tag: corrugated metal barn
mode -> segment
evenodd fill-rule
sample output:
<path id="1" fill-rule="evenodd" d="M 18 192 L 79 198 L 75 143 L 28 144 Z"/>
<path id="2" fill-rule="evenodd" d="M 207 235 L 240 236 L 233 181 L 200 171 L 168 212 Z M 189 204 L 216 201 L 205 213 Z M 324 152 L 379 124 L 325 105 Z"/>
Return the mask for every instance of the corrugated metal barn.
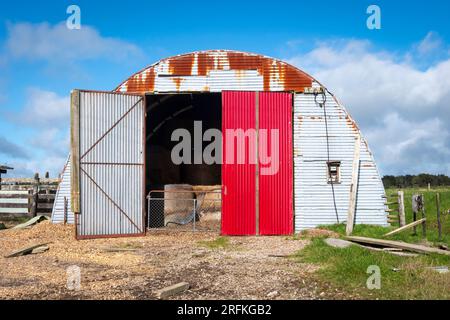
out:
<path id="1" fill-rule="evenodd" d="M 304 72 L 282 61 L 260 55 L 233 51 L 212 50 L 187 54 L 164 59 L 138 72 L 122 83 L 112 92 L 74 90 L 72 94 L 71 119 L 71 177 L 71 207 L 75 215 L 77 239 L 85 238 L 141 235 L 145 233 L 146 195 L 156 185 L 183 183 L 198 185 L 222 185 L 222 212 L 221 233 L 227 235 L 283 235 L 320 225 L 346 222 L 349 211 L 353 212 L 355 223 L 388 225 L 384 189 L 371 152 L 356 123 L 335 97 L 316 80 Z M 223 138 L 222 149 L 223 164 L 193 164 L 180 171 L 170 160 L 171 134 L 175 128 L 185 128 L 192 132 L 194 121 L 202 121 L 203 129 L 220 129 L 223 133 L 230 129 L 253 130 L 256 134 L 256 145 L 248 144 L 232 146 L 232 150 L 243 148 L 247 156 L 256 156 L 256 162 L 241 164 L 227 161 L 230 140 Z M 280 142 L 276 170 L 271 173 L 267 163 L 261 159 L 261 134 L 274 129 Z"/>

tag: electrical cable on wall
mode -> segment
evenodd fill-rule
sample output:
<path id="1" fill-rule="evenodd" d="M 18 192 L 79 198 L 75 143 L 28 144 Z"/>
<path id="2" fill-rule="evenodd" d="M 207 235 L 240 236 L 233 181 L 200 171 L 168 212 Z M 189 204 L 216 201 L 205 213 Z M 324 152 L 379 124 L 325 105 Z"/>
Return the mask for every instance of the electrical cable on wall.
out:
<path id="1" fill-rule="evenodd" d="M 322 101 L 320 102 L 317 101 L 317 96 L 318 98 L 319 93 L 315 92 L 314 97 L 315 103 L 319 105 L 323 110 L 325 123 L 326 136 L 327 156 L 327 166 L 328 174 L 329 174 L 330 152 L 329 137 L 328 128 L 328 124 L 326 108 L 326 100 L 327 102 L 326 91 L 328 91 L 324 88 L 321 88 Z M 340 223 L 338 213 L 336 202 L 335 192 L 334 185 L 334 181 L 331 181 L 332 194 L 333 198 L 333 202 L 336 218 L 338 224 Z"/>

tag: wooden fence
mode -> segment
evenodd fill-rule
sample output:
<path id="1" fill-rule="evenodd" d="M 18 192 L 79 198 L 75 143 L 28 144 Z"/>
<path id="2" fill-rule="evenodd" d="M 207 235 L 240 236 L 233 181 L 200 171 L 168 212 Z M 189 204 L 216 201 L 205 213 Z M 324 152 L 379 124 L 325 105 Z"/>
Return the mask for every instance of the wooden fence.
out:
<path id="1" fill-rule="evenodd" d="M 53 206 L 59 181 L 58 179 L 46 179 L 40 180 L 37 174 L 34 179 L 4 179 L 1 184 L 0 197 L 0 218 L 10 218 L 14 217 L 44 215 L 50 216 L 52 211 Z"/>

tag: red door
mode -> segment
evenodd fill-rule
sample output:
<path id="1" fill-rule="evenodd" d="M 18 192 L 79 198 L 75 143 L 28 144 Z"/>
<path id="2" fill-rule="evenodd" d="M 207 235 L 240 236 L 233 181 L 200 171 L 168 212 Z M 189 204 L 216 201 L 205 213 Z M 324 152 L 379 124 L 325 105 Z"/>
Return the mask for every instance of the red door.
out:
<path id="1" fill-rule="evenodd" d="M 259 216 L 259 235 L 285 235 L 292 234 L 293 230 L 293 163 L 292 98 L 292 94 L 288 93 L 266 92 L 260 92 L 259 97 Z"/>
<path id="2" fill-rule="evenodd" d="M 223 92 L 222 99 L 222 132 L 223 138 L 222 146 L 223 150 L 222 155 L 223 159 L 222 166 L 222 234 L 227 235 L 256 235 L 256 192 L 255 183 L 256 163 L 250 163 L 250 157 L 256 157 L 256 146 L 252 147 L 252 143 L 249 137 L 242 140 L 242 135 L 240 136 L 241 140 L 231 133 L 238 133 L 255 131 L 256 118 L 255 107 L 256 92 Z M 244 153 L 246 159 L 241 159 Z M 244 141 L 247 145 L 242 145 Z"/>
<path id="3" fill-rule="evenodd" d="M 278 235 L 291 234 L 293 230 L 293 205 L 292 124 L 292 95 L 288 93 L 264 92 L 242 92 L 224 91 L 222 95 L 222 132 L 223 136 L 222 193 L 222 235 Z"/>

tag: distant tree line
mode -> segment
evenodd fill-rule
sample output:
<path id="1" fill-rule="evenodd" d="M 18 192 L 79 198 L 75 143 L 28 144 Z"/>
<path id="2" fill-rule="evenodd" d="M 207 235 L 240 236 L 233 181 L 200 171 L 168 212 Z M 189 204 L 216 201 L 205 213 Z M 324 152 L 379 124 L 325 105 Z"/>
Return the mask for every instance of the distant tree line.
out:
<path id="1" fill-rule="evenodd" d="M 382 178 L 383 183 L 386 188 L 395 187 L 399 188 L 414 187 L 427 187 L 429 182 L 432 187 L 439 186 L 450 186 L 450 177 L 442 174 L 436 175 L 426 174 L 422 174 L 414 175 L 405 175 L 397 176 L 387 175 Z"/>

